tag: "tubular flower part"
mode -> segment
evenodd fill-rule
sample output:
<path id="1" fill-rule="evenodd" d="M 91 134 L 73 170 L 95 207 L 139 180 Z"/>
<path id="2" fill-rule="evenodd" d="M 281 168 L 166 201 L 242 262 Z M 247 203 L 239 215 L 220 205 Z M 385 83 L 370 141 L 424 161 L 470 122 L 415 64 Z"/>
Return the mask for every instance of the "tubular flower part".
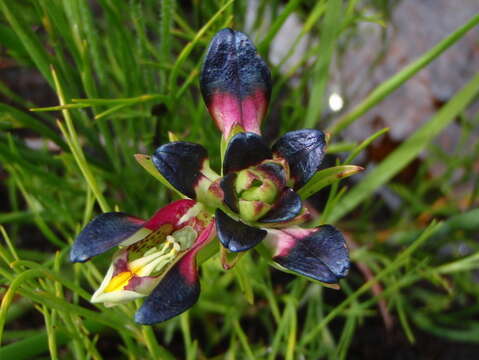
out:
<path id="1" fill-rule="evenodd" d="M 298 226 L 312 217 L 297 192 L 318 172 L 326 150 L 326 137 L 320 130 L 306 129 L 289 132 L 281 137 L 270 147 L 260 135 L 261 122 L 266 113 L 271 89 L 269 70 L 246 35 L 230 29 L 223 29 L 214 37 L 208 50 L 201 74 L 201 90 L 209 111 L 223 135 L 224 151 L 221 175 L 210 169 L 207 150 L 202 145 L 181 141 L 176 141 L 161 145 L 151 156 L 136 155 L 138 162 L 152 174 L 184 197 L 159 210 L 147 221 L 119 212 L 101 214 L 90 222 L 77 237 L 71 249 L 70 257 L 72 262 L 82 262 L 116 247 L 112 263 L 103 281 L 91 300 L 111 306 L 138 298 L 146 298 L 134 319 L 141 324 L 152 324 L 170 319 L 191 307 L 198 300 L 200 288 L 196 259 L 198 252 L 216 236 L 226 252 L 242 252 L 261 244 L 262 252 L 281 269 L 290 271 L 333 286 L 348 273 L 349 265 L 348 251 L 342 234 L 330 224 L 313 229 L 303 229 Z"/>

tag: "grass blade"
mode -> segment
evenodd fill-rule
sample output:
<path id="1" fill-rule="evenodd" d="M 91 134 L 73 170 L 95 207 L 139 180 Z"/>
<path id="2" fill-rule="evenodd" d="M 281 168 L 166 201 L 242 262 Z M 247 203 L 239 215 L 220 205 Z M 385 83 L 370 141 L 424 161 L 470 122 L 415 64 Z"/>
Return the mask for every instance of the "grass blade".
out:
<path id="1" fill-rule="evenodd" d="M 460 39 L 470 30 L 479 24 L 479 13 L 471 18 L 467 23 L 456 30 L 415 61 L 377 87 L 371 94 L 350 112 L 341 118 L 331 126 L 327 131 L 333 134 L 336 134 L 343 130 L 365 113 L 380 102 L 387 96 L 444 52 L 446 50 L 453 45 Z"/>
<path id="2" fill-rule="evenodd" d="M 421 152 L 432 140 L 437 135 L 458 116 L 463 109 L 471 102 L 479 91 L 479 73 L 477 73 L 471 81 L 465 86 L 438 112 L 425 124 L 403 143 L 380 164 L 370 172 L 362 179 L 361 183 L 356 186 L 344 197 L 339 202 L 332 211 L 329 221 L 334 222 L 338 220 L 367 198 L 377 189 L 392 178 Z"/>
<path id="3" fill-rule="evenodd" d="M 324 21 L 321 27 L 320 49 L 321 51 L 316 63 L 313 74 L 313 86 L 308 104 L 304 125 L 307 129 L 315 126 L 320 116 L 323 103 L 324 95 L 328 81 L 330 63 L 333 56 L 336 43 L 342 24 L 341 18 L 342 8 L 342 0 L 328 0 Z"/>

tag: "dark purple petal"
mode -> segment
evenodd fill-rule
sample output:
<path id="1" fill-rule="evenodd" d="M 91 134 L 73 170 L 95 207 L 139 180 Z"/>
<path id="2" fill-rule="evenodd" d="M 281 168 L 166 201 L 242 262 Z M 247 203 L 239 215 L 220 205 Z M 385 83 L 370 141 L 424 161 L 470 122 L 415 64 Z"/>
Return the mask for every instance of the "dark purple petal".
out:
<path id="1" fill-rule="evenodd" d="M 228 145 L 223 163 L 223 173 L 227 174 L 231 172 L 238 171 L 260 163 L 264 160 L 272 158 L 272 152 L 261 136 L 253 133 L 243 132 L 235 135 L 230 141 Z"/>
<path id="2" fill-rule="evenodd" d="M 172 142 L 163 145 L 156 149 L 152 157 L 152 160 L 155 166 L 159 171 L 168 181 L 172 185 L 182 193 L 194 200 L 196 197 L 195 188 L 199 181 L 204 176 L 200 173 L 203 168 L 205 160 L 207 160 L 207 150 L 201 145 L 188 142 Z"/>
<path id="3" fill-rule="evenodd" d="M 84 262 L 92 257 L 105 252 L 121 243 L 143 227 L 144 221 L 121 212 L 110 212 L 101 214 L 92 220 L 82 231 L 77 237 L 70 251 L 70 262 Z"/>
<path id="4" fill-rule="evenodd" d="M 325 136 L 322 131 L 313 129 L 301 129 L 303 130 L 292 131 L 287 133 L 279 139 L 273 146 L 273 152 L 277 155 L 286 159 L 290 167 L 291 176 L 295 181 L 295 189 L 302 187 L 314 174 L 318 169 L 324 157 L 326 147 Z"/>
<path id="5" fill-rule="evenodd" d="M 335 283 L 341 278 L 345 277 L 349 269 L 350 263 L 348 251 L 343 235 L 331 225 L 323 225 L 316 229 L 306 230 L 295 228 L 283 230 L 272 230 L 273 237 L 269 237 L 266 242 L 267 246 L 274 248 L 273 260 L 285 268 L 325 283 Z"/>
<path id="6" fill-rule="evenodd" d="M 233 252 L 239 252 L 248 250 L 258 244 L 267 234 L 267 231 L 249 226 L 239 221 L 237 221 L 231 218 L 218 208 L 216 211 L 216 227 L 218 238 L 224 247 Z"/>
<path id="7" fill-rule="evenodd" d="M 235 189 L 235 181 L 237 177 L 235 173 L 230 173 L 222 178 L 220 185 L 223 191 L 224 195 L 223 201 L 232 211 L 237 212 L 239 211 L 237 205 L 237 201 L 238 201 Z"/>
<path id="8" fill-rule="evenodd" d="M 241 125 L 246 131 L 259 133 L 261 122 L 266 112 L 271 92 L 271 77 L 267 66 L 257 53 L 253 43 L 244 33 L 227 28 L 217 33 L 210 43 L 200 77 L 201 92 L 210 113 L 220 130 L 225 134 L 226 139 L 235 124 Z"/>
<path id="9" fill-rule="evenodd" d="M 173 317 L 182 313 L 191 307 L 197 302 L 200 292 L 200 285 L 196 273 L 193 279 L 189 279 L 182 271 L 182 268 L 187 261 L 191 261 L 190 257 L 185 257 L 170 270 L 160 282 L 150 295 L 146 299 L 135 315 L 135 321 L 140 324 L 145 325 L 150 325 L 168 320 Z"/>
<path id="10" fill-rule="evenodd" d="M 288 188 L 283 192 L 278 200 L 274 205 L 272 209 L 262 218 L 257 222 L 264 223 L 272 223 L 285 222 L 289 221 L 293 219 L 300 214 L 303 206 L 301 199 L 297 193 L 293 189 Z"/>

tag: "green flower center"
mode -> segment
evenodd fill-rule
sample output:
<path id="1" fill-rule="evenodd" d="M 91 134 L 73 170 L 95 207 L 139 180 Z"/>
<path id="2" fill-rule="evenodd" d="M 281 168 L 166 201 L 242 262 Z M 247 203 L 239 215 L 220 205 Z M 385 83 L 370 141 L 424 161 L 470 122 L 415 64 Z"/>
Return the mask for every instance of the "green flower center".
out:
<path id="1" fill-rule="evenodd" d="M 238 207 L 241 218 L 248 221 L 255 221 L 265 215 L 276 201 L 280 191 L 277 186 L 273 177 L 269 174 L 256 168 L 249 168 L 238 172 L 235 184 L 235 189 L 238 200 Z"/>

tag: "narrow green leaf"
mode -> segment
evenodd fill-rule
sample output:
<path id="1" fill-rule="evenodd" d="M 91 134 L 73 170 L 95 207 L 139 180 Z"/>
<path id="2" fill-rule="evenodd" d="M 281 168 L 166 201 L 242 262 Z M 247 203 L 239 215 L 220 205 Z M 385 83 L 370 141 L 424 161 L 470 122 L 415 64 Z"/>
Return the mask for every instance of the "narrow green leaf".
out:
<path id="1" fill-rule="evenodd" d="M 293 0 L 289 1 L 281 13 L 270 27 L 268 32 L 262 41 L 257 48 L 260 53 L 265 54 L 267 51 L 272 41 L 281 28 L 284 23 L 288 18 L 297 8 L 301 3 L 302 0 Z"/>
<path id="2" fill-rule="evenodd" d="M 0 9 L 2 10 L 5 17 L 29 54 L 32 60 L 45 78 L 53 88 L 53 79 L 50 72 L 50 66 L 51 60 L 39 41 L 31 29 L 31 27 L 27 25 L 22 17 L 15 14 L 15 2 L 4 0 L 0 0 Z"/>
<path id="3" fill-rule="evenodd" d="M 244 261 L 247 259 L 243 259 L 243 261 L 239 261 L 233 269 L 240 285 L 240 287 L 246 299 L 249 304 L 254 304 L 254 295 L 251 282 L 250 276 L 248 276 L 247 272 L 244 265 Z"/>
<path id="4" fill-rule="evenodd" d="M 301 197 L 302 199 L 306 199 L 322 189 L 323 188 L 336 182 L 344 178 L 348 177 L 357 173 L 364 170 L 362 167 L 354 165 L 341 165 L 333 167 L 327 168 L 319 171 L 297 192 Z"/>
<path id="5" fill-rule="evenodd" d="M 442 224 L 433 221 L 422 233 L 413 244 L 399 254 L 394 261 L 389 264 L 374 277 L 365 283 L 345 300 L 331 311 L 305 336 L 300 340 L 300 345 L 304 346 L 316 339 L 322 329 L 345 309 L 349 305 L 358 299 L 361 295 L 370 290 L 372 286 L 389 274 L 396 270 L 404 264 L 418 248 L 438 230 Z"/>
<path id="6" fill-rule="evenodd" d="M 363 141 L 355 148 L 353 150 L 344 162 L 344 164 L 348 164 L 356 158 L 359 153 L 372 143 L 375 140 L 380 136 L 389 131 L 389 128 L 385 128 L 380 130 Z"/>
<path id="7" fill-rule="evenodd" d="M 36 334 L 32 336 L 26 337 L 22 340 L 0 347 L 0 359 L 30 360 L 35 358 L 48 350 L 48 336 L 45 330 L 35 330 Z M 64 328 L 55 329 L 56 340 L 58 345 L 64 345 L 72 338 Z M 85 321 L 85 327 L 91 332 L 97 334 L 106 329 L 105 326 L 90 320 Z"/>
<path id="8" fill-rule="evenodd" d="M 0 121 L 8 121 L 11 125 L 16 127 L 19 126 L 23 128 L 28 128 L 49 139 L 53 141 L 64 150 L 67 149 L 67 146 L 60 136 L 52 129 L 46 125 L 40 120 L 6 104 L 0 104 Z"/>
<path id="9" fill-rule="evenodd" d="M 197 33 L 194 39 L 185 46 L 179 55 L 176 61 L 170 74 L 169 81 L 169 93 L 176 93 L 176 83 L 177 74 L 179 70 L 188 57 L 195 46 L 199 41 L 208 29 L 221 17 L 228 7 L 232 6 L 235 0 L 230 0 L 223 5 L 216 13 Z"/>
<path id="10" fill-rule="evenodd" d="M 467 84 L 442 108 L 426 123 L 422 127 L 417 130 L 380 164 L 365 176 L 360 183 L 356 186 L 345 196 L 341 199 L 332 211 L 329 221 L 334 222 L 352 210 L 364 200 L 369 197 L 373 192 L 392 178 L 411 161 L 447 126 L 453 121 L 456 117 L 474 98 L 479 91 L 479 73 L 477 73 L 471 81 Z"/>
<path id="11" fill-rule="evenodd" d="M 162 184 L 175 193 L 181 198 L 185 198 L 185 196 L 171 185 L 161 174 L 156 168 L 153 163 L 150 156 L 142 154 L 134 154 L 135 158 L 138 163 L 150 174 L 162 183 Z"/>
<path id="12" fill-rule="evenodd" d="M 402 70 L 384 82 L 371 92 L 369 96 L 359 104 L 350 112 L 341 118 L 331 126 L 327 131 L 333 134 L 336 134 L 344 129 L 377 104 L 381 102 L 385 97 L 394 91 L 418 72 L 459 40 L 470 30 L 479 24 L 479 13 L 470 19 L 467 23 L 456 30 L 415 61 L 407 66 Z"/>
<path id="13" fill-rule="evenodd" d="M 238 321 L 234 319 L 234 329 L 245 352 L 246 356 L 249 360 L 253 360 L 256 359 L 250 346 L 246 335 L 242 329 Z"/>
<path id="14" fill-rule="evenodd" d="M 304 125 L 307 128 L 313 128 L 319 119 L 321 112 L 325 92 L 329 77 L 329 69 L 331 60 L 334 54 L 337 39 L 343 22 L 341 17 L 342 11 L 342 0 L 328 0 L 324 21 L 321 27 L 320 49 L 320 53 L 314 68 L 313 77 L 313 86 L 308 104 Z"/>

